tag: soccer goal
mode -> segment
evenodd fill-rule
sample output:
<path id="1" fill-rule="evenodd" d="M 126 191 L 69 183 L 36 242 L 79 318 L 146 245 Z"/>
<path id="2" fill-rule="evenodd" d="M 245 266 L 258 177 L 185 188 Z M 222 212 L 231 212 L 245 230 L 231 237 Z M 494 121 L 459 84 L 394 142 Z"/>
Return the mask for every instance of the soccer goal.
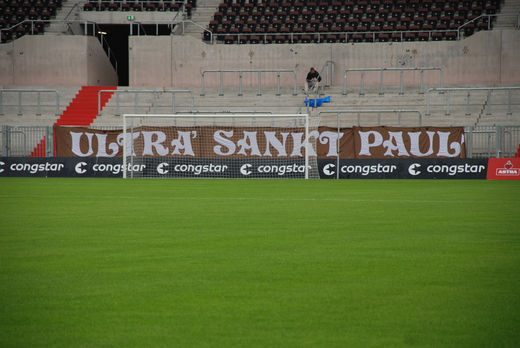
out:
<path id="1" fill-rule="evenodd" d="M 316 141 L 318 137 L 317 120 L 313 125 L 308 114 L 166 114 L 160 115 L 148 114 L 123 114 L 123 178 L 297 178 L 301 179 L 319 178 L 316 151 Z M 145 169 L 136 173 L 130 169 L 137 166 Z"/>

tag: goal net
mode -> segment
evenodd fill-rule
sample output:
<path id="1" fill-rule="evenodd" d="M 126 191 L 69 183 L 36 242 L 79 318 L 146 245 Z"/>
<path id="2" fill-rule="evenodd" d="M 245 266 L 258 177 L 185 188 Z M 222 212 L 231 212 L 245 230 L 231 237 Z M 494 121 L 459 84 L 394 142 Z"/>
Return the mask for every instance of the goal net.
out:
<path id="1" fill-rule="evenodd" d="M 268 178 L 319 178 L 316 151 L 316 139 L 318 138 L 317 121 L 312 124 L 308 114 L 174 114 L 156 115 L 124 114 L 123 120 L 123 178 Z M 128 170 L 138 164 L 144 170 L 138 173 Z"/>

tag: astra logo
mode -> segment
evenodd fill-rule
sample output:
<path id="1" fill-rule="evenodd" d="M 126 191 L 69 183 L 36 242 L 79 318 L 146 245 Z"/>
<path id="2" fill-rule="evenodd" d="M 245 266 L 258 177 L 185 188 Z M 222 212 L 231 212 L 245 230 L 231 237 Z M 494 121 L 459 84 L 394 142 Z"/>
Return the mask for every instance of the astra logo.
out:
<path id="1" fill-rule="evenodd" d="M 160 163 L 157 167 L 157 172 L 160 174 L 164 174 L 168 173 L 168 169 L 164 168 L 167 167 L 168 167 L 168 163 L 162 162 L 164 163 Z"/>
<path id="2" fill-rule="evenodd" d="M 335 174 L 335 165 L 331 163 L 329 163 L 323 167 L 323 173 L 328 176 L 331 176 Z"/>
<path id="3" fill-rule="evenodd" d="M 86 169 L 83 168 L 88 164 L 85 162 L 79 162 L 75 167 L 75 172 L 79 174 L 83 174 L 86 173 Z"/>
<path id="4" fill-rule="evenodd" d="M 4 171 L 4 169 L 2 168 L 5 163 L 0 161 L 0 167 L 1 165 L 0 169 L 0 173 Z"/>
<path id="5" fill-rule="evenodd" d="M 421 167 L 420 164 L 416 163 L 414 163 L 410 165 L 408 169 L 409 174 L 415 176 L 420 174 L 421 172 L 421 171 L 417 169 Z"/>
<path id="6" fill-rule="evenodd" d="M 247 176 L 251 174 L 253 172 L 249 169 L 253 166 L 251 164 L 247 163 L 243 165 L 242 165 L 240 169 L 241 174 L 245 176 Z"/>

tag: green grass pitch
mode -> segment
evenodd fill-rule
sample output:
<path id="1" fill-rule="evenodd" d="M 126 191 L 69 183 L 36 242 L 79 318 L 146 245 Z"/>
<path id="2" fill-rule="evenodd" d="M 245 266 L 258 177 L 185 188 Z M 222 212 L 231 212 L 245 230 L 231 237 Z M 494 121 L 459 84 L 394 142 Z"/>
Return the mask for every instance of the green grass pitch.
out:
<path id="1" fill-rule="evenodd" d="M 396 347 L 405 346 L 497 347 L 518 346 L 520 339 L 520 181 L 404 180 L 130 180 L 107 179 L 28 179 L 0 178 L 0 347 Z"/>

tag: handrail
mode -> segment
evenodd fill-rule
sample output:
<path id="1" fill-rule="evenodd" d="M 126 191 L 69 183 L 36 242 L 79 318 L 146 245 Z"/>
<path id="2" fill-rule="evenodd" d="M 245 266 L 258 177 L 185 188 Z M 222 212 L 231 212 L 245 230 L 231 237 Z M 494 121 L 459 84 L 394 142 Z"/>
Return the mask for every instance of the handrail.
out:
<path id="1" fill-rule="evenodd" d="M 203 70 L 201 73 L 201 96 L 205 95 L 205 73 L 215 72 L 220 73 L 219 84 L 219 96 L 223 96 L 223 74 L 228 72 L 239 73 L 239 89 L 238 96 L 242 96 L 242 74 L 250 72 L 252 73 L 257 72 L 258 74 L 258 91 L 257 95 L 260 96 L 262 95 L 261 81 L 261 73 L 277 73 L 277 90 L 276 95 L 279 96 L 280 94 L 280 74 L 285 72 L 289 73 L 293 73 L 294 84 L 294 88 L 293 95 L 297 95 L 296 70 L 286 69 L 278 69 L 274 70 L 264 69 L 228 69 L 224 70 L 220 69 L 213 70 Z"/>
<path id="2" fill-rule="evenodd" d="M 60 115 L 60 99 L 58 91 L 53 89 L 0 89 L 0 115 L 3 115 L 3 93 L 10 93 L 8 92 L 18 93 L 18 116 L 21 116 L 23 114 L 22 109 L 22 93 L 37 93 L 37 111 L 36 115 L 41 117 L 41 93 L 55 93 L 56 97 L 56 116 Z"/>
<path id="3" fill-rule="evenodd" d="M 211 38 L 210 42 L 213 43 L 213 34 L 211 31 L 197 23 L 191 20 L 183 20 L 178 23 L 182 24 L 182 35 L 184 35 L 185 29 L 185 23 L 190 23 L 198 27 L 204 31 L 210 33 Z"/>
<path id="4" fill-rule="evenodd" d="M 504 90 L 508 91 L 508 109 L 507 114 L 510 115 L 512 114 L 511 107 L 511 90 L 520 90 L 520 86 L 513 86 L 509 87 L 462 87 L 440 88 L 429 88 L 426 92 L 426 115 L 429 116 L 430 114 L 430 98 L 431 92 L 437 91 L 442 93 L 446 92 L 446 106 L 445 115 L 450 115 L 450 92 L 455 91 L 466 91 L 466 115 L 470 115 L 469 106 L 470 91 L 487 91 L 487 108 L 486 115 L 491 115 L 491 107 L 490 103 L 491 97 L 491 91 L 497 91 Z"/>
<path id="5" fill-rule="evenodd" d="M 74 9 L 80 9 L 79 3 L 75 3 L 71 8 L 64 18 L 64 20 L 67 20 L 68 18 L 71 14 Z"/>
<path id="6" fill-rule="evenodd" d="M 195 114 L 229 114 L 233 115 L 238 114 L 245 114 L 249 115 L 260 114 L 273 114 L 273 112 L 271 111 L 260 111 L 240 110 L 226 110 L 222 111 L 216 111 L 212 112 L 204 111 L 193 111 L 190 113 Z"/>
<path id="7" fill-rule="evenodd" d="M 343 113 L 352 113 L 357 114 L 357 122 L 360 127 L 360 113 L 378 113 L 378 126 L 382 125 L 381 124 L 381 113 L 398 113 L 398 126 L 401 122 L 401 113 L 418 113 L 418 120 L 419 126 L 422 126 L 422 115 L 421 111 L 417 110 L 390 109 L 379 109 L 375 110 L 373 109 L 371 110 L 327 110 L 318 112 L 318 119 L 320 119 L 322 113 L 333 113 L 337 114 L 338 118 L 338 126 L 339 124 L 339 115 Z"/>
<path id="8" fill-rule="evenodd" d="M 119 94 L 126 93 L 133 93 L 136 95 L 134 97 L 135 113 L 138 113 L 138 107 L 139 107 L 137 95 L 147 93 L 153 93 L 153 112 L 156 113 L 157 105 L 157 94 L 163 93 L 167 93 L 172 95 L 172 113 L 175 113 L 175 94 L 185 93 L 189 93 L 191 96 L 191 109 L 193 113 L 194 107 L 194 98 L 191 90 L 174 90 L 152 89 L 147 90 L 139 89 L 119 89 L 117 90 L 102 90 L 98 91 L 98 116 L 102 115 L 101 114 L 101 93 L 114 93 L 116 96 L 116 111 L 115 115 L 118 116 L 120 115 L 120 109 Z"/>
<path id="9" fill-rule="evenodd" d="M 404 34 L 411 33 L 429 33 L 428 38 L 431 39 L 432 33 L 439 32 L 445 33 L 450 32 L 457 33 L 457 29 L 445 29 L 443 30 L 416 30 L 396 31 L 398 30 L 390 31 L 361 31 L 321 32 L 286 32 L 252 33 L 223 33 L 213 32 L 210 30 L 205 30 L 211 32 L 215 36 L 217 36 L 217 40 L 224 41 L 223 37 L 230 36 L 235 36 L 239 38 L 236 42 L 236 44 L 241 44 L 240 39 L 241 36 L 247 37 L 258 36 L 263 38 L 263 43 L 267 43 L 267 37 L 286 36 L 290 39 L 290 43 L 294 43 L 294 39 L 305 35 L 314 37 L 317 43 L 325 42 L 326 38 L 326 35 L 336 35 L 340 36 L 340 39 L 344 38 L 344 43 L 356 42 L 357 38 L 353 38 L 354 35 L 364 35 L 371 34 L 374 42 L 377 34 L 400 34 L 400 41 L 404 41 L 405 37 Z"/>
<path id="10" fill-rule="evenodd" d="M 335 65 L 335 63 L 331 60 L 327 60 L 323 65 L 319 73 L 321 77 L 323 74 L 324 70 L 326 72 L 325 77 L 325 83 L 323 82 L 323 78 L 322 76 L 321 86 L 321 93 L 323 96 L 324 92 L 324 85 L 328 86 L 329 87 L 334 85 Z M 330 77 L 329 74 L 329 69 L 330 71 Z"/>
<path id="11" fill-rule="evenodd" d="M 442 68 L 438 67 L 417 67 L 413 68 L 352 68 L 344 70 L 344 82 L 342 95 L 347 95 L 347 72 L 361 72 L 361 82 L 360 91 L 359 95 L 364 95 L 364 73 L 371 71 L 380 71 L 380 75 L 379 94 L 382 95 L 384 94 L 383 87 L 383 75 L 385 71 L 400 71 L 400 90 L 399 94 L 402 95 L 404 94 L 404 86 L 403 82 L 404 78 L 404 71 L 420 71 L 420 84 L 419 93 L 422 94 L 424 93 L 423 84 L 423 79 L 424 71 L 435 70 L 440 71 L 440 87 L 442 88 L 444 85 L 444 73 Z"/>
<path id="12" fill-rule="evenodd" d="M 141 34 L 141 30 L 143 31 L 144 35 L 148 35 L 145 30 L 144 25 L 142 22 L 138 21 L 131 21 L 133 22 L 129 22 L 129 36 L 134 36 L 133 28 L 135 24 L 137 27 L 137 36 L 140 36 Z"/>
<path id="13" fill-rule="evenodd" d="M 517 23 L 520 23 L 520 12 L 518 15 L 508 14 L 482 14 L 471 20 L 460 25 L 457 29 L 457 40 L 460 40 L 460 31 L 470 24 L 474 23 L 483 18 L 487 17 L 488 25 L 488 30 L 492 29 L 491 28 L 491 17 L 517 17 L 519 22 Z"/>
<path id="14" fill-rule="evenodd" d="M 182 30 L 180 35 L 184 35 L 185 29 L 185 24 L 190 23 L 198 27 L 204 31 L 202 32 L 208 32 L 210 36 L 210 43 L 213 43 L 213 34 L 210 30 L 191 20 L 183 20 L 185 19 L 177 20 L 178 13 L 172 20 L 163 20 L 141 21 L 134 21 L 129 23 L 130 29 L 129 35 L 132 36 L 134 35 L 133 29 L 133 25 L 136 24 L 138 25 L 137 37 L 138 36 L 142 35 L 141 32 L 143 29 L 144 35 L 148 35 L 144 29 L 144 25 L 151 25 L 155 24 L 156 28 L 155 35 L 159 34 L 158 33 L 158 25 L 162 24 L 167 25 L 181 25 Z"/>

